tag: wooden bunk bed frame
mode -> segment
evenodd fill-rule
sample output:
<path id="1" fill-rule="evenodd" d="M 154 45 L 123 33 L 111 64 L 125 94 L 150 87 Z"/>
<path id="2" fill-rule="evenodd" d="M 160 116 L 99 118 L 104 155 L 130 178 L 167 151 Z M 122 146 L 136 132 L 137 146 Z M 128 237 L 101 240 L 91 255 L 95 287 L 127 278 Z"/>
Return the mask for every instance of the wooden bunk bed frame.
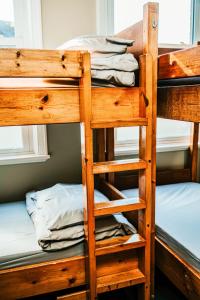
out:
<path id="1" fill-rule="evenodd" d="M 200 75 L 200 46 L 194 46 L 194 47 L 164 54 L 159 57 L 158 62 L 158 79 L 162 87 L 158 88 L 158 117 L 184 121 L 193 122 L 191 136 L 190 159 L 190 164 L 189 169 L 178 170 L 181 176 L 176 178 L 176 182 L 192 181 L 194 182 L 198 180 L 197 172 L 198 170 L 198 145 L 200 114 L 200 85 L 197 80 Z M 200 273 L 179 256 L 166 244 L 156 237 L 156 263 L 159 268 L 180 290 L 186 297 L 188 299 L 195 300 L 200 299 Z M 189 84 L 187 86 L 187 80 L 189 80 Z M 183 80 L 183 84 L 181 85 L 182 80 Z"/>
<path id="2" fill-rule="evenodd" d="M 129 51 L 135 54 L 140 61 L 140 82 L 139 87 L 127 88 L 91 88 L 90 65 L 90 57 L 88 52 L 52 50 L 0 49 L 0 75 L 1 79 L 0 94 L 0 126 L 51 124 L 81 122 L 82 163 L 84 194 L 84 212 L 87 255 L 74 257 L 8 269 L 0 271 L 0 298 L 5 299 L 18 299 L 37 295 L 65 290 L 65 295 L 56 299 L 96 299 L 97 294 L 138 284 L 139 299 L 149 300 L 154 297 L 154 255 L 153 251 L 154 223 L 155 165 L 156 94 L 157 72 L 157 57 L 158 5 L 154 3 L 149 3 L 144 6 L 144 16 L 142 21 L 121 32 L 118 36 L 137 40 Z M 95 227 L 95 216 L 124 212 L 138 211 L 138 235 L 116 238 L 95 243 L 94 231 Z M 114 127 L 140 126 L 140 152 L 139 159 L 115 161 L 111 149 L 113 142 L 112 136 Z M 139 170 L 139 199 L 127 199 L 112 185 L 113 172 Z M 94 205 L 93 195 L 94 191 L 94 178 L 95 174 L 99 175 L 99 188 L 113 200 L 109 204 Z M 98 162 L 93 162 L 93 129 L 97 130 L 98 148 Z M 67 87 L 69 77 L 77 80 L 79 86 Z M 81 291 L 69 294 L 70 288 L 83 287 Z M 29 77 L 29 82 L 23 87 L 19 86 L 24 79 Z"/>

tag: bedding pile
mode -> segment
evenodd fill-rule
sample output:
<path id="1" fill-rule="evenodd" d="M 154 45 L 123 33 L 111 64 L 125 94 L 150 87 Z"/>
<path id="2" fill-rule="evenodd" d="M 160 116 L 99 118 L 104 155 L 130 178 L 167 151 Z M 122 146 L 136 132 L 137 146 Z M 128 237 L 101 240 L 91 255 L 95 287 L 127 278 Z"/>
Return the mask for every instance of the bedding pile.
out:
<path id="1" fill-rule="evenodd" d="M 133 45 L 134 40 L 128 40 L 115 37 L 93 36 L 83 36 L 69 41 L 60 46 L 59 49 L 72 50 L 88 50 L 91 54 L 91 75 L 94 85 L 100 85 L 133 86 L 135 85 L 135 76 L 134 71 L 138 69 L 138 63 L 133 54 L 127 53 L 128 47 Z"/>
<path id="2" fill-rule="evenodd" d="M 32 192 L 26 193 L 26 207 L 29 215 L 30 215 L 35 227 L 38 242 L 42 249 L 46 251 L 54 251 L 64 249 L 84 241 L 83 211 L 82 184 L 57 184 L 52 187 L 41 191 Z M 136 230 L 122 214 L 114 214 L 116 215 L 96 218 L 96 241 L 115 236 L 123 236 L 123 235 L 136 233 Z M 95 189 L 95 202 L 102 202 L 109 201 L 105 196 Z"/>

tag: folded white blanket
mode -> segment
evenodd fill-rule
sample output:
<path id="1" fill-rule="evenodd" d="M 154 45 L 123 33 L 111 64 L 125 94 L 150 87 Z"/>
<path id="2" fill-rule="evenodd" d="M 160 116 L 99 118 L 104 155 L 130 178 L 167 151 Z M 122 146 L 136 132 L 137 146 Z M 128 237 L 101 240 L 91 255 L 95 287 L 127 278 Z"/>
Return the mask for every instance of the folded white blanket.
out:
<path id="1" fill-rule="evenodd" d="M 62 45 L 57 48 L 60 49 L 81 50 L 86 50 L 90 52 L 95 56 L 100 56 L 104 53 L 106 57 L 107 55 L 120 54 L 127 52 L 127 47 L 133 44 L 133 41 L 122 39 L 115 37 L 108 38 L 104 36 L 80 36 L 82 37 L 78 37 L 66 42 Z"/>
<path id="2" fill-rule="evenodd" d="M 54 187 L 37 192 L 31 192 L 26 195 L 26 202 L 27 210 L 35 226 L 38 242 L 42 249 L 48 251 L 53 251 L 66 248 L 79 243 L 84 240 L 83 213 L 82 185 L 76 185 L 56 184 Z M 96 240 L 127 234 L 136 233 L 135 228 L 120 214 L 96 219 Z M 95 191 L 95 202 L 109 201 L 104 195 L 97 191 Z"/>
<path id="3" fill-rule="evenodd" d="M 115 70 L 127 72 L 132 72 L 138 69 L 138 63 L 134 56 L 133 55 L 129 53 L 124 53 L 126 54 L 119 55 L 115 55 L 108 57 L 95 57 L 91 56 L 91 68 L 95 70 Z"/>
<path id="4" fill-rule="evenodd" d="M 134 72 L 127 72 L 112 70 L 91 70 L 91 75 L 93 79 L 101 80 L 109 82 L 111 84 L 119 86 L 134 86 L 135 84 L 135 76 Z"/>
<path id="5" fill-rule="evenodd" d="M 133 44 L 133 41 L 122 39 L 116 37 L 94 36 L 83 36 L 72 40 L 67 42 L 58 48 L 60 49 L 87 50 L 91 53 L 91 70 L 92 68 L 91 77 L 95 80 L 99 80 L 98 85 L 100 85 L 102 80 L 103 85 L 107 84 L 111 84 L 119 86 L 132 86 L 135 84 L 135 80 L 134 71 L 138 69 L 138 63 L 134 56 L 127 52 L 127 48 Z"/>

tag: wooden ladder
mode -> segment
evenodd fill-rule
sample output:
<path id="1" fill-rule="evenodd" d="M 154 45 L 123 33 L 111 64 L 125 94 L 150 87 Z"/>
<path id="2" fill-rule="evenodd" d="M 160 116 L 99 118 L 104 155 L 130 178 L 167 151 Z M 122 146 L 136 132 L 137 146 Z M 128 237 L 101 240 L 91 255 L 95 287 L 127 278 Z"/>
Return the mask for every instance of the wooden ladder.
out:
<path id="1" fill-rule="evenodd" d="M 87 260 L 86 265 L 86 276 L 88 283 L 88 291 L 77 292 L 77 299 L 88 299 L 92 300 L 97 299 L 97 294 L 103 292 L 136 284 L 140 284 L 139 298 L 148 300 L 150 297 L 150 248 L 151 226 L 151 181 L 152 125 L 152 84 L 151 80 L 152 64 L 151 55 L 142 55 L 140 62 L 142 71 L 140 81 L 141 97 L 145 97 L 146 107 L 144 107 L 146 115 L 146 126 L 141 126 L 141 123 L 134 119 L 126 126 L 140 126 L 140 150 L 138 159 L 120 160 L 113 160 L 97 162 L 93 162 L 93 139 L 92 116 L 91 80 L 90 73 L 90 57 L 88 53 L 83 53 L 83 76 L 80 83 L 80 104 L 81 126 L 81 142 L 82 164 L 82 179 L 84 194 L 84 220 L 85 228 Z M 139 170 L 139 198 L 121 199 L 103 203 L 94 204 L 94 174 L 100 174 L 103 178 L 105 173 L 109 174 L 109 181 L 112 181 L 113 173 L 130 170 Z M 139 215 L 138 222 L 138 234 L 118 238 L 114 238 L 98 242 L 95 241 L 95 217 L 102 216 L 122 212 L 136 211 L 137 210 Z M 97 277 L 97 267 L 96 258 L 106 254 L 115 253 L 137 248 L 141 248 L 138 257 L 139 263 L 139 267 L 127 272 L 119 272 L 115 274 Z M 74 294 L 64 299 L 76 299 L 76 294 Z M 109 122 L 109 131 L 113 132 L 115 124 L 112 129 Z M 102 148 L 102 159 L 105 152 L 101 145 L 98 146 Z M 98 128 L 99 133 L 106 130 Z M 107 143 L 109 143 L 109 136 L 107 136 Z"/>

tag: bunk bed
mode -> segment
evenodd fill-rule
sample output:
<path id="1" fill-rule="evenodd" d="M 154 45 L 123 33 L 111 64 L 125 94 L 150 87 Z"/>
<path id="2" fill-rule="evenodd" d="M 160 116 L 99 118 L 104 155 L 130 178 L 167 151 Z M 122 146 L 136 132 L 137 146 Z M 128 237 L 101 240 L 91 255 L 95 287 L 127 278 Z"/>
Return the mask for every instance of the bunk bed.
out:
<path id="1" fill-rule="evenodd" d="M 154 3 L 149 3 L 144 6 L 144 16 L 142 21 L 122 32 L 117 36 L 136 40 L 130 50 L 140 61 L 140 81 L 139 86 L 130 88 L 116 87 L 91 87 L 90 64 L 90 56 L 88 52 L 80 51 L 48 50 L 0 49 L 0 126 L 13 126 L 68 123 L 76 122 L 81 124 L 82 179 L 84 198 L 85 254 L 67 257 L 46 259 L 30 264 L 24 263 L 20 266 L 5 267 L 0 270 L 0 298 L 5 299 L 17 299 L 54 292 L 61 292 L 62 296 L 57 295 L 57 299 L 96 299 L 97 294 L 138 284 L 138 291 L 139 299 L 150 299 L 154 286 L 152 268 L 154 264 L 153 256 L 154 216 L 155 166 L 156 91 L 157 73 L 157 38 L 158 6 Z M 95 243 L 95 217 L 131 211 L 138 211 L 138 233 L 132 235 L 103 240 Z M 140 126 L 140 155 L 138 159 L 115 161 L 109 152 L 113 139 L 108 139 L 115 127 L 125 126 Z M 139 170 L 139 197 L 127 199 L 112 185 L 112 179 L 113 173 L 129 170 Z M 94 205 L 94 175 L 98 175 L 97 182 L 98 189 L 112 200 Z M 98 162 L 93 162 L 93 130 L 97 131 L 98 149 Z M 80 288 L 77 292 L 72 292 L 71 288 Z"/>
<path id="2" fill-rule="evenodd" d="M 200 69 L 200 48 L 198 45 L 187 49 L 171 52 L 161 55 L 158 60 L 158 117 L 176 120 L 192 122 L 192 127 L 190 153 L 190 164 L 188 169 L 179 170 L 179 177 L 174 177 L 174 182 L 182 182 L 177 185 L 175 191 L 173 185 L 169 186 L 171 193 L 175 198 L 173 203 L 173 207 L 176 212 L 177 222 L 176 227 L 182 227 L 181 231 L 173 236 L 178 240 L 174 241 L 169 237 L 165 237 L 160 233 L 156 238 L 156 262 L 158 266 L 167 277 L 180 289 L 187 299 L 200 299 L 200 254 L 199 256 L 200 242 L 198 231 L 200 227 L 199 217 L 196 216 L 199 214 L 199 206 L 200 184 L 198 183 L 198 147 L 199 133 L 200 111 L 200 104 L 199 93 L 200 87 L 199 83 Z M 176 192 L 181 187 L 181 194 Z"/>

